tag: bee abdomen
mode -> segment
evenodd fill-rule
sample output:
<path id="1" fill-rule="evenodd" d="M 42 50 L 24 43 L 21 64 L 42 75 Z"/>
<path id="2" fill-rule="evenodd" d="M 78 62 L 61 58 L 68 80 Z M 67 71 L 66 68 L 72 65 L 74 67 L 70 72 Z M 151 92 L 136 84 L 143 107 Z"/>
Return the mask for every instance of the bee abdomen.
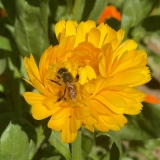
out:
<path id="1" fill-rule="evenodd" d="M 77 89 L 75 85 L 70 85 L 72 84 L 68 83 L 66 84 L 69 92 L 69 97 L 73 100 L 76 98 L 77 94 Z"/>

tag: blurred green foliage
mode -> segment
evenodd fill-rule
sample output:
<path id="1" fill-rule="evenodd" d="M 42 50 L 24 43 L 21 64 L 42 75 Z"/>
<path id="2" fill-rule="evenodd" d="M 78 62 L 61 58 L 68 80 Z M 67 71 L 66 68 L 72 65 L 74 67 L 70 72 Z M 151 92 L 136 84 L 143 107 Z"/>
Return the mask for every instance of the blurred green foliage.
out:
<path id="1" fill-rule="evenodd" d="M 59 133 L 54 132 L 47 128 L 47 120 L 37 121 L 32 118 L 29 105 L 24 100 L 22 96 L 23 92 L 33 90 L 32 87 L 25 83 L 22 79 L 23 77 L 28 78 L 23 65 L 23 58 L 32 52 L 37 62 L 43 52 L 50 44 L 54 45 L 58 43 L 55 37 L 54 28 L 56 22 L 62 19 L 73 19 L 79 22 L 91 19 L 97 22 L 99 17 L 106 5 L 113 5 L 117 7 L 122 15 L 122 21 L 120 22 L 112 18 L 105 21 L 112 27 L 117 30 L 122 27 L 126 32 L 126 39 L 131 38 L 137 41 L 140 49 L 144 49 L 148 53 L 149 59 L 149 66 L 152 71 L 153 77 L 152 81 L 147 85 L 154 89 L 160 89 L 160 75 L 159 71 L 160 63 L 160 4 L 159 0 L 100 0 L 59 0 L 0 0 L 0 137 L 0 159 L 5 160 L 57 160 L 70 159 L 70 152 L 69 145 L 61 143 Z M 140 115 L 134 116 L 127 116 L 128 122 L 123 129 L 118 132 L 98 133 L 93 134 L 86 130 L 83 130 L 82 145 L 82 149 L 83 159 L 90 160 L 116 160 L 120 159 L 125 160 L 140 160 L 144 158 L 151 160 L 160 159 L 160 155 L 155 154 L 160 150 L 160 106 L 144 103 L 144 108 Z"/>

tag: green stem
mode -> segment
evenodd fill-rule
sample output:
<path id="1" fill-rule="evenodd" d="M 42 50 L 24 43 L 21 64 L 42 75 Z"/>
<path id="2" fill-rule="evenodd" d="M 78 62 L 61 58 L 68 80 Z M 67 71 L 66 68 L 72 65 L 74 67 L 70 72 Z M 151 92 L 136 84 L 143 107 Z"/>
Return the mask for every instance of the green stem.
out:
<path id="1" fill-rule="evenodd" d="M 72 13 L 73 5 L 72 6 L 72 1 L 70 0 L 66 0 L 70 13 Z"/>
<path id="2" fill-rule="evenodd" d="M 75 19 L 73 13 L 73 7 L 72 0 L 66 0 L 67 4 L 67 8 L 68 8 L 66 15 L 66 18 L 71 19 Z"/>
<path id="3" fill-rule="evenodd" d="M 81 160 L 81 130 L 79 130 L 75 141 L 74 142 L 73 141 L 71 145 L 72 151 L 72 160 Z"/>
<path id="4" fill-rule="evenodd" d="M 30 154 L 29 156 L 29 160 L 32 160 L 33 158 L 36 154 L 45 140 L 45 136 L 42 136 L 41 139 L 39 139 L 35 148 Z"/>

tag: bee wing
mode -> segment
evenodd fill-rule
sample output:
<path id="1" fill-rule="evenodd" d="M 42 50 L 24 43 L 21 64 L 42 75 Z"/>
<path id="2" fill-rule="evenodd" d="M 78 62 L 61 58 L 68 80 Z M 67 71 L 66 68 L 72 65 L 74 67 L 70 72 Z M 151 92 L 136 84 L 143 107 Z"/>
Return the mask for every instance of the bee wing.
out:
<path id="1" fill-rule="evenodd" d="M 77 83 L 78 87 L 77 88 L 78 97 L 81 99 L 86 99 L 90 97 L 88 96 L 90 96 L 88 92 L 84 87 L 85 86 L 81 85 L 78 81 Z"/>

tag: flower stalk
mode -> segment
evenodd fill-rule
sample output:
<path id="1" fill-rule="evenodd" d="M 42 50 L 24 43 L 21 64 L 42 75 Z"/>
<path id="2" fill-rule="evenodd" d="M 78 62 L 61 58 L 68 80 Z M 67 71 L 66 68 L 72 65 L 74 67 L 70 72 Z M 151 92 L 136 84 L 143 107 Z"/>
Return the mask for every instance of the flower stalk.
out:
<path id="1" fill-rule="evenodd" d="M 82 159 L 81 156 L 82 155 L 81 152 L 81 130 L 79 130 L 77 134 L 77 136 L 74 142 L 71 143 L 72 153 L 72 160 L 81 160 Z"/>

